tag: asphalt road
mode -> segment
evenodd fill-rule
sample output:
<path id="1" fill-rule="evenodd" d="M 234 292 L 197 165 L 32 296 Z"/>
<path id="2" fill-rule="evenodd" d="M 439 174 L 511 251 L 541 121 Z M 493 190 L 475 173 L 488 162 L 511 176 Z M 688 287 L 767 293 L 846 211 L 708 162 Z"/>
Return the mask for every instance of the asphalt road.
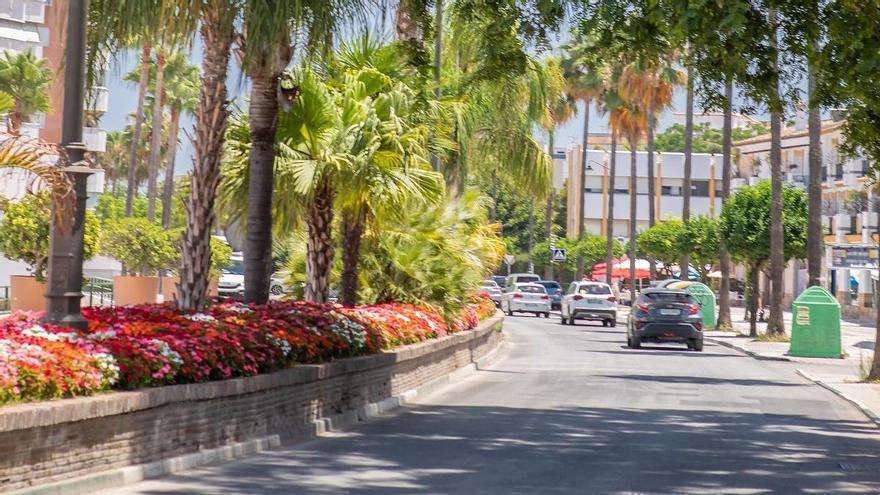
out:
<path id="1" fill-rule="evenodd" d="M 399 494 L 422 493 L 478 494 L 793 493 L 880 493 L 880 432 L 852 407 L 830 393 L 798 377 L 790 363 L 757 361 L 709 343 L 703 353 L 685 351 L 682 346 L 648 346 L 639 350 L 626 349 L 624 331 L 581 322 L 575 327 L 559 325 L 558 320 L 518 316 L 506 319 L 507 346 L 504 357 L 495 364 L 427 397 L 392 417 L 361 425 L 351 430 L 232 463 L 200 469 L 106 493 L 169 494 L 186 493 L 235 494 Z"/>

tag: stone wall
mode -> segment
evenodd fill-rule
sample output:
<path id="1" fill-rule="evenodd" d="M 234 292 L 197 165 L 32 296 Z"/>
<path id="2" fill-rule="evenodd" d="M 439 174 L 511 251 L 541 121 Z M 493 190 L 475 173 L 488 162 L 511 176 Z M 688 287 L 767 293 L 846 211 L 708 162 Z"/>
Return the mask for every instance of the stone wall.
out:
<path id="1" fill-rule="evenodd" d="M 111 393 L 91 397 L 0 407 L 0 492 L 71 479 L 117 468 L 156 461 L 272 435 L 279 435 L 282 440 L 302 436 L 312 429 L 314 420 L 346 413 L 423 386 L 479 359 L 495 348 L 501 341 L 501 317 L 494 317 L 473 330 L 379 354 L 348 359 L 317 365 L 302 365 L 265 375 L 214 382 Z"/>

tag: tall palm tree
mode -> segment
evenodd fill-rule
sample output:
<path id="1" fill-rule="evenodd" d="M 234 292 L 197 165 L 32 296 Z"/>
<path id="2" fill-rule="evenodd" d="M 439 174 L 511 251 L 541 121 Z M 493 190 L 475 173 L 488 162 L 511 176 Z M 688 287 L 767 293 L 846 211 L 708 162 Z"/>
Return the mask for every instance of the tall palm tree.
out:
<path id="1" fill-rule="evenodd" d="M 244 3 L 244 31 L 243 66 L 251 81 L 249 112 L 251 147 L 249 167 L 249 198 L 245 258 L 245 301 L 261 304 L 268 300 L 272 262 L 272 203 L 276 132 L 279 119 L 279 83 L 282 73 L 293 57 L 292 33 L 298 29 L 304 30 L 310 37 L 309 49 L 313 51 L 330 49 L 338 20 L 360 15 L 364 2 L 360 0 L 251 0 Z M 290 87 L 293 98 L 296 89 Z"/>
<path id="2" fill-rule="evenodd" d="M 147 217 L 152 222 L 155 218 L 155 214 L 157 198 L 157 185 L 162 146 L 162 125 L 165 112 L 165 83 L 166 51 L 163 45 L 159 44 L 155 49 L 156 61 L 155 79 L 153 89 L 153 99 L 152 130 L 150 145 L 150 153 L 147 166 L 148 170 L 147 198 L 148 202 Z"/>
<path id="3" fill-rule="evenodd" d="M 692 157 L 693 151 L 693 133 L 694 91 L 693 68 L 692 64 L 688 62 L 687 67 L 686 106 L 686 113 L 684 143 L 683 200 L 682 220 L 686 225 L 690 218 L 691 196 Z M 689 276 L 689 259 L 687 250 L 683 250 L 680 261 L 680 280 L 688 280 Z"/>
<path id="4" fill-rule="evenodd" d="M 819 51 L 818 42 L 814 42 L 812 46 L 813 57 L 808 58 L 808 85 L 807 94 L 809 107 L 808 122 L 809 146 L 808 156 L 809 162 L 809 178 L 808 195 L 809 199 L 808 216 L 807 256 L 808 266 L 808 286 L 819 285 L 821 273 L 822 251 L 824 247 L 824 237 L 822 233 L 822 186 L 821 179 L 822 175 L 821 114 L 821 109 L 813 100 L 816 90 L 816 63 L 815 56 Z"/>
<path id="5" fill-rule="evenodd" d="M 582 152 L 580 170 L 580 190 L 577 197 L 577 205 L 578 217 L 577 221 L 578 241 L 582 240 L 584 235 L 584 206 L 585 196 L 583 186 L 586 179 L 586 173 L 588 166 L 588 154 L 589 122 L 591 104 L 598 95 L 602 92 L 603 84 L 601 73 L 597 66 L 592 53 L 596 41 L 591 38 L 583 37 L 565 47 L 566 56 L 563 60 L 562 65 L 567 84 L 566 93 L 576 100 L 582 102 L 584 107 L 582 135 Z M 576 278 L 581 279 L 584 273 L 584 256 L 578 256 Z"/>
<path id="6" fill-rule="evenodd" d="M 782 308 L 784 257 L 783 252 L 784 244 L 782 188 L 784 178 L 783 174 L 781 152 L 781 129 L 783 114 L 779 91 L 779 69 L 776 26 L 777 22 L 777 11 L 771 7 L 768 14 L 768 21 L 772 29 L 770 41 L 773 73 L 772 85 L 770 89 L 769 101 L 771 114 L 771 147 L 770 154 L 771 176 L 771 202 L 770 271 L 771 288 L 770 301 L 770 313 L 767 329 L 768 334 L 785 332 Z"/>
<path id="7" fill-rule="evenodd" d="M 174 51 L 169 54 L 165 72 L 165 98 L 170 110 L 170 120 L 166 146 L 167 152 L 162 201 L 162 224 L 165 229 L 170 228 L 173 195 L 176 154 L 179 143 L 178 137 L 180 120 L 183 113 L 192 114 L 197 109 L 200 79 L 200 72 L 198 67 L 189 63 L 185 54 L 180 51 Z"/>
<path id="8" fill-rule="evenodd" d="M 23 121 L 29 119 L 37 112 L 47 112 L 50 108 L 48 90 L 53 78 L 52 70 L 47 67 L 44 59 L 37 59 L 30 51 L 16 54 L 5 50 L 3 56 L 0 60 L 0 90 L 12 97 L 14 105 L 7 113 L 7 132 L 13 135 L 19 135 Z"/>
<path id="9" fill-rule="evenodd" d="M 722 154 L 722 201 L 726 202 L 730 195 L 732 164 L 732 125 L 733 91 L 734 78 L 732 74 L 727 74 L 725 83 Z M 730 311 L 730 281 L 731 257 L 722 238 L 719 255 L 721 278 L 719 296 L 719 308 L 716 329 L 732 329 L 732 323 Z"/>
<path id="10" fill-rule="evenodd" d="M 637 190 L 637 155 L 638 145 L 648 125 L 647 116 L 637 105 L 632 103 L 620 105 L 611 111 L 609 117 L 610 125 L 622 136 L 626 139 L 630 149 L 630 171 L 629 186 L 630 204 L 629 235 L 630 283 L 630 291 L 634 298 L 636 292 L 635 269 L 636 256 Z M 611 271 L 609 266 L 606 270 Z"/>
<path id="11" fill-rule="evenodd" d="M 608 205 L 606 219 L 606 252 L 605 256 L 606 268 L 606 283 L 610 285 L 612 282 L 612 277 L 614 238 L 614 207 L 615 189 L 616 161 L 617 143 L 619 134 L 616 127 L 610 126 L 611 137 L 610 148 L 611 148 L 608 175 Z"/>
<path id="12" fill-rule="evenodd" d="M 576 110 L 576 105 L 574 99 L 566 93 L 562 93 L 556 101 L 551 103 L 550 110 L 551 124 L 548 134 L 548 151 L 552 159 L 555 146 L 556 127 L 567 122 L 573 117 Z M 544 221 L 545 238 L 549 240 L 553 234 L 552 230 L 553 222 L 553 205 L 555 198 L 555 191 L 552 186 L 546 202 L 545 211 L 545 223 Z M 554 279 L 553 264 L 548 262 L 545 266 L 544 280 L 550 280 Z"/>
<path id="13" fill-rule="evenodd" d="M 94 153 L 92 158 L 97 166 L 104 170 L 105 183 L 109 184 L 113 196 L 118 193 L 119 181 L 127 177 L 127 172 L 126 161 L 128 154 L 128 142 L 124 131 L 111 131 L 107 133 L 106 150 L 101 153 Z"/>
<path id="14" fill-rule="evenodd" d="M 126 216 L 132 216 L 134 198 L 136 194 L 136 172 L 138 161 L 139 146 L 144 118 L 144 108 L 147 89 L 150 65 L 151 53 L 152 48 L 150 42 L 144 41 L 141 47 L 141 60 L 139 66 L 138 94 L 137 105 L 134 116 L 134 123 L 131 146 L 129 157 L 128 179 L 126 195 Z"/>

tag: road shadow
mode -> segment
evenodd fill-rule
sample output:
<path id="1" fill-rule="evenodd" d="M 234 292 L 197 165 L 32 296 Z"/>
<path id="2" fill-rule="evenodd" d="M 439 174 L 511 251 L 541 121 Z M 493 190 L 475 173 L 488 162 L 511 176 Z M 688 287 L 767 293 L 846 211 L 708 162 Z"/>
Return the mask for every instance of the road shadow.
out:
<path id="1" fill-rule="evenodd" d="M 660 375 L 636 374 L 626 374 L 622 375 L 599 375 L 607 378 L 611 378 L 621 380 L 629 380 L 660 383 L 665 384 L 673 383 L 682 384 L 705 385 L 729 385 L 748 386 L 771 387 L 800 387 L 809 386 L 809 384 L 803 383 L 794 383 L 770 380 L 754 379 L 718 378 L 694 375 L 690 376 L 670 375 L 666 374 Z"/>
<path id="2" fill-rule="evenodd" d="M 182 476 L 170 477 L 178 486 L 165 490 L 159 489 L 135 492 L 153 495 L 178 493 L 297 494 L 524 494 L 725 493 L 839 493 L 843 491 L 880 492 L 876 431 L 865 423 L 820 421 L 806 417 L 694 410 L 571 407 L 552 409 L 456 406 L 430 407 L 420 406 L 394 418 L 363 425 L 354 431 L 261 455 L 236 463 L 199 470 L 197 478 Z"/>
<path id="3" fill-rule="evenodd" d="M 708 352 L 705 351 L 701 352 L 690 351 L 686 349 L 664 348 L 647 348 L 643 345 L 641 349 L 632 349 L 624 345 L 618 350 L 600 350 L 590 349 L 585 352 L 591 353 L 625 355 L 673 356 L 684 356 L 698 358 L 741 358 L 742 356 L 731 354 Z"/>

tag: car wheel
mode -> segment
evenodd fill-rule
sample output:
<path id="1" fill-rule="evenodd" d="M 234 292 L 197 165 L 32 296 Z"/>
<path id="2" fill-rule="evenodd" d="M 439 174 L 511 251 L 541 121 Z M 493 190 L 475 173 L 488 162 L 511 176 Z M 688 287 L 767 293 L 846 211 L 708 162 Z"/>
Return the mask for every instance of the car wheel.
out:
<path id="1" fill-rule="evenodd" d="M 703 351 L 703 339 L 694 339 L 693 342 L 694 342 L 693 349 L 694 351 L 701 352 Z"/>
<path id="2" fill-rule="evenodd" d="M 567 321 L 565 317 L 566 316 L 560 315 L 560 323 L 563 325 L 567 325 Z"/>
<path id="3" fill-rule="evenodd" d="M 641 348 L 641 340 L 639 336 L 633 335 L 630 339 L 630 347 L 634 349 L 638 349 Z"/>
<path id="4" fill-rule="evenodd" d="M 606 320 L 602 320 L 602 325 L 603 327 L 607 327 L 608 325 L 608 321 Z"/>
<path id="5" fill-rule="evenodd" d="M 616 327 L 617 323 L 616 320 L 610 320 L 609 326 L 612 327 Z"/>
<path id="6" fill-rule="evenodd" d="M 270 288 L 270 293 L 273 295 L 280 295 L 283 293 L 283 289 L 281 285 L 272 285 Z"/>

